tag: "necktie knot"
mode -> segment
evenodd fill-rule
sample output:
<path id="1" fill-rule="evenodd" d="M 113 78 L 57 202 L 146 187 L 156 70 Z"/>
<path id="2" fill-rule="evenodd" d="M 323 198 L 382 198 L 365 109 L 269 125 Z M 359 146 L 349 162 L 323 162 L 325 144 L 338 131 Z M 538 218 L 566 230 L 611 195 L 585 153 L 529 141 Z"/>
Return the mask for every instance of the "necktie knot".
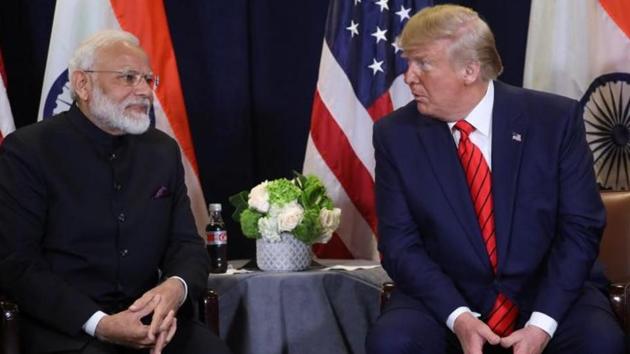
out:
<path id="1" fill-rule="evenodd" d="M 460 120 L 455 124 L 455 128 L 460 131 L 460 132 L 463 136 L 468 137 L 475 129 L 475 127 L 471 125 L 471 124 L 464 120 Z"/>

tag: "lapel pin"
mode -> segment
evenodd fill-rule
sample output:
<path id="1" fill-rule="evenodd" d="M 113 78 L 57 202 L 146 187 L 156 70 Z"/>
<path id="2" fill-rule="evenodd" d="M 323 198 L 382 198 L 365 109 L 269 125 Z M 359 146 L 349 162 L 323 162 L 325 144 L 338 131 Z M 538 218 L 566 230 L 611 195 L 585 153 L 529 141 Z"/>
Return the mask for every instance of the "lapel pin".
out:
<path id="1" fill-rule="evenodd" d="M 523 141 L 522 140 L 522 138 L 521 134 L 514 132 L 512 132 L 512 140 L 519 142 Z"/>

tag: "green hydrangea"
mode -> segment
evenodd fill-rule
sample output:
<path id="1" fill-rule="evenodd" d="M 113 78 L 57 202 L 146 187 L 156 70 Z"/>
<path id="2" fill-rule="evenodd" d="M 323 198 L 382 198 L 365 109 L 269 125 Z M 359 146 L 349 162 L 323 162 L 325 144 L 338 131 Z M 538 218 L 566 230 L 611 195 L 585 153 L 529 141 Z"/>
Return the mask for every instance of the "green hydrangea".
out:
<path id="1" fill-rule="evenodd" d="M 287 232 L 291 234 L 297 239 L 309 245 L 324 240 L 328 240 L 339 222 L 339 211 L 334 215 L 323 213 L 326 225 L 322 225 L 320 215 L 323 209 L 334 210 L 332 200 L 327 196 L 325 187 L 319 178 L 313 175 L 306 176 L 296 173 L 296 177 L 291 180 L 283 178 L 260 184 L 256 188 L 255 199 L 250 191 L 244 191 L 229 198 L 235 209 L 233 218 L 240 223 L 243 234 L 247 237 L 257 239 L 262 239 L 268 242 L 276 242 L 281 232 Z M 291 230 L 287 230 L 288 221 L 293 220 L 290 225 L 297 223 L 296 217 L 302 220 Z M 288 207 L 292 201 L 297 201 L 300 207 L 292 206 Z"/>
<path id="2" fill-rule="evenodd" d="M 240 215 L 241 228 L 244 235 L 251 238 L 260 238 L 261 236 L 258 230 L 258 220 L 264 215 L 252 209 L 245 209 Z"/>
<path id="3" fill-rule="evenodd" d="M 325 186 L 315 175 L 309 175 L 307 176 L 302 176 L 298 178 L 298 184 L 303 191 L 300 197 L 299 203 L 306 209 L 315 209 L 319 210 L 323 208 L 331 209 L 334 205 L 328 196 L 327 198 Z"/>
<path id="4" fill-rule="evenodd" d="M 319 210 L 311 209 L 309 210 L 305 210 L 304 216 L 302 221 L 292 232 L 295 238 L 307 244 L 311 244 L 321 235 L 322 231 L 321 226 L 319 220 Z"/>
<path id="5" fill-rule="evenodd" d="M 266 188 L 269 194 L 269 200 L 270 204 L 275 204 L 281 206 L 296 199 L 300 196 L 301 192 L 300 188 L 296 186 L 293 182 L 285 178 L 275 180 L 268 183 Z"/>

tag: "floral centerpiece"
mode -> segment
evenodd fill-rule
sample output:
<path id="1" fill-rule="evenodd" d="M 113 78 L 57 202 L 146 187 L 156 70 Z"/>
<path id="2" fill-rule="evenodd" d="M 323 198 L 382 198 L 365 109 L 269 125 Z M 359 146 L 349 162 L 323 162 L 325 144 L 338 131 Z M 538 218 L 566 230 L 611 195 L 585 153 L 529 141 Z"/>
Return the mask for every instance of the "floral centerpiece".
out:
<path id="1" fill-rule="evenodd" d="M 296 177 L 290 180 L 285 178 L 263 182 L 248 191 L 244 191 L 230 198 L 230 202 L 236 209 L 232 217 L 240 223 L 243 234 L 247 237 L 257 239 L 257 262 L 260 269 L 267 270 L 296 270 L 305 269 L 310 264 L 311 258 L 310 246 L 314 243 L 327 243 L 339 225 L 341 210 L 334 207 L 331 199 L 327 196 L 325 187 L 317 177 L 312 175 L 305 176 L 296 173 Z"/>

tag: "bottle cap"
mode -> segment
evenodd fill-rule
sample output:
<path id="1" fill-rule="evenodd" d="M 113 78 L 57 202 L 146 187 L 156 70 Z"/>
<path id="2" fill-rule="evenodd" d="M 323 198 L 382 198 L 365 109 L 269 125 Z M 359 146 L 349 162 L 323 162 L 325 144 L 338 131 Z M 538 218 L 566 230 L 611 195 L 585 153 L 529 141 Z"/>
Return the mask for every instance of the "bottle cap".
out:
<path id="1" fill-rule="evenodd" d="M 209 205 L 209 211 L 221 211 L 222 209 L 222 205 L 219 203 L 212 203 L 210 204 Z"/>

